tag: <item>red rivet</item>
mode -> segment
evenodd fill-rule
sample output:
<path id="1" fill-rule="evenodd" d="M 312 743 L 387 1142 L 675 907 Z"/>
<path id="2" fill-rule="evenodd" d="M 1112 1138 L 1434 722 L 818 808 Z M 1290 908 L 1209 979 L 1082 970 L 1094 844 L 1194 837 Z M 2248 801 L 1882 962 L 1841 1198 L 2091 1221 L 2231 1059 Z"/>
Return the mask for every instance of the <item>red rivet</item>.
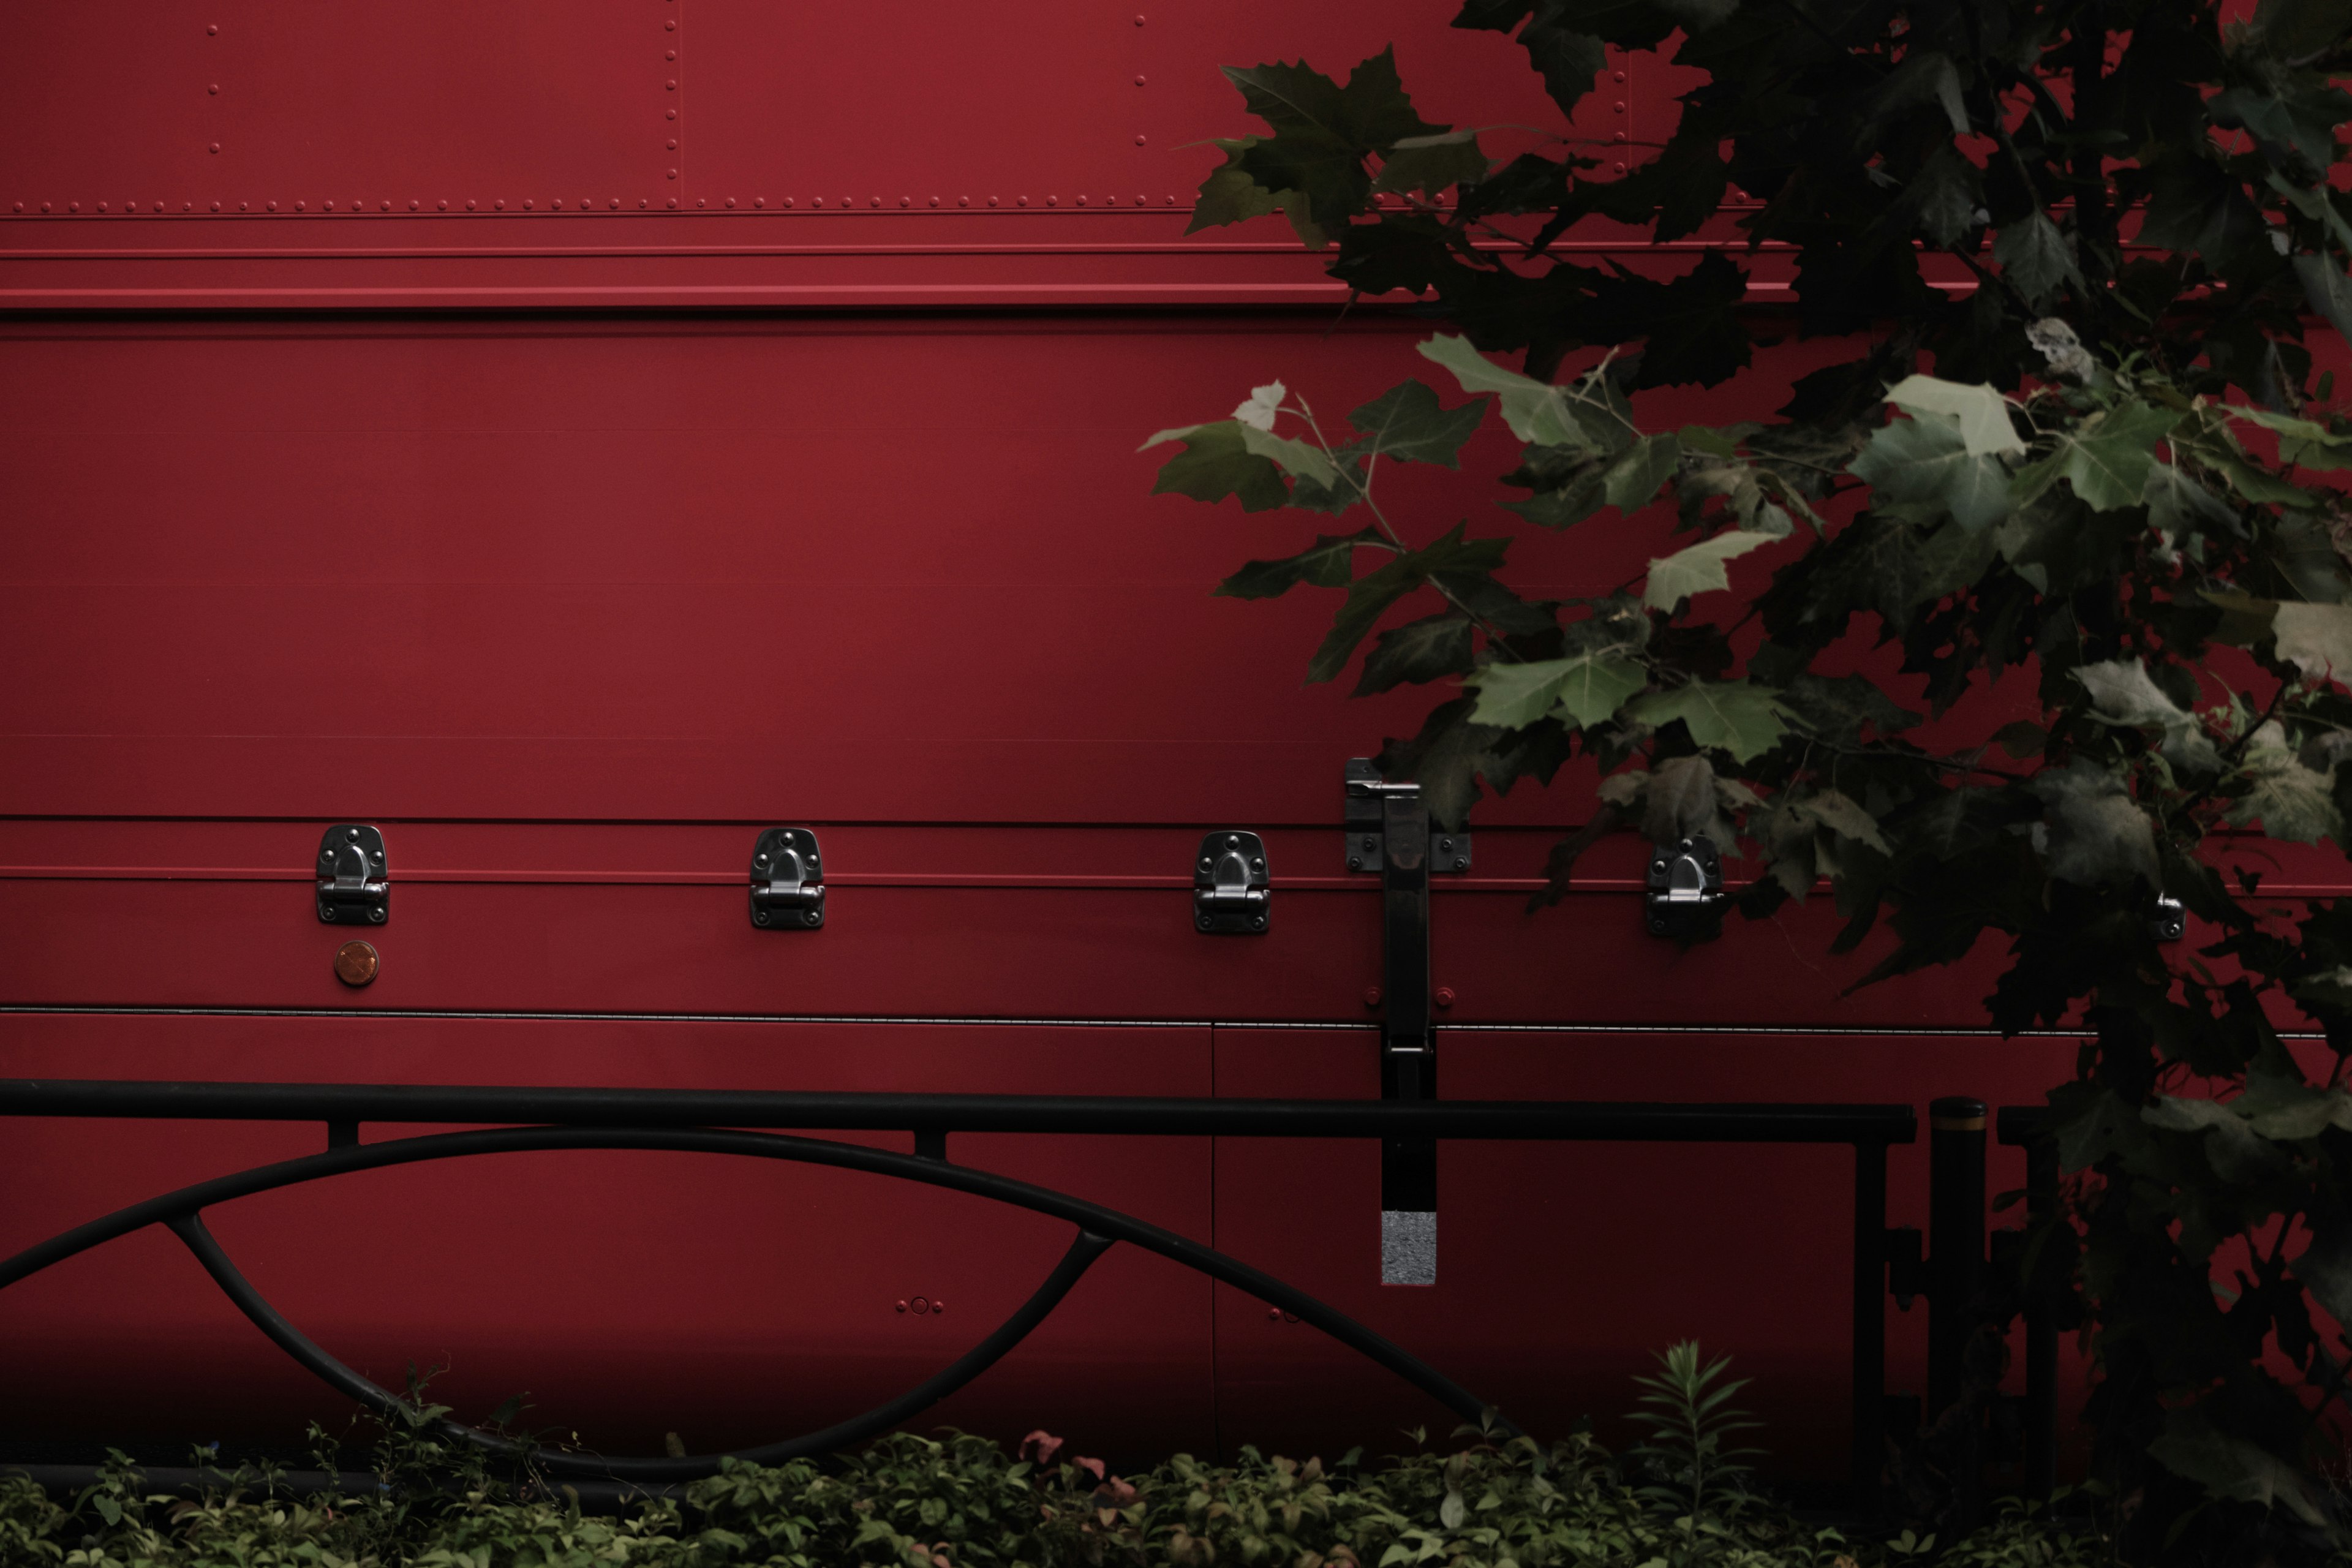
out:
<path id="1" fill-rule="evenodd" d="M 667 21 L 665 25 L 666 30 L 675 31 L 677 25 L 676 19 L 673 18 Z"/>
<path id="2" fill-rule="evenodd" d="M 1618 161 L 1613 163 L 1614 172 L 1621 174 L 1625 173 L 1627 165 L 1623 161 Z"/>
<path id="3" fill-rule="evenodd" d="M 1046 205 L 1049 206 L 1055 206 L 1058 203 L 1058 196 L 1050 195 L 1046 199 Z"/>
<path id="4" fill-rule="evenodd" d="M 68 209 L 71 212 L 79 212 L 80 209 L 79 201 L 69 203 Z"/>
<path id="5" fill-rule="evenodd" d="M 218 212 L 221 208 L 221 204 L 216 201 L 210 204 L 210 211 Z"/>
<path id="6" fill-rule="evenodd" d="M 249 206 L 248 203 L 240 201 L 238 204 L 238 210 L 241 212 L 248 210 Z"/>
<path id="7" fill-rule="evenodd" d="M 736 205 L 736 199 L 731 196 L 725 198 L 725 205 L 729 208 L 733 208 Z"/>
<path id="8" fill-rule="evenodd" d="M 641 198 L 639 204 L 641 210 L 649 206 L 649 198 Z"/>
<path id="9" fill-rule="evenodd" d="M 674 49 L 666 52 L 666 59 L 674 61 L 677 57 L 676 51 Z"/>
<path id="10" fill-rule="evenodd" d="M 967 195 L 959 197 L 958 204 L 960 207 L 969 207 L 970 204 L 970 197 Z"/>
<path id="11" fill-rule="evenodd" d="M 669 209 L 676 209 L 678 205 L 678 202 L 677 198 L 669 198 L 667 205 Z"/>
<path id="12" fill-rule="evenodd" d="M 97 204 L 97 210 L 100 212 L 105 212 L 109 210 L 109 204 L 102 201 Z"/>
<path id="13" fill-rule="evenodd" d="M 668 80 L 666 84 L 666 90 L 676 90 L 677 84 L 674 79 Z"/>
<path id="14" fill-rule="evenodd" d="M 532 209 L 534 204 L 532 199 L 527 198 L 522 203 L 523 207 L 527 210 Z"/>
<path id="15" fill-rule="evenodd" d="M 467 210 L 472 211 L 477 209 L 477 202 L 473 199 L 469 199 L 465 203 Z"/>
<path id="16" fill-rule="evenodd" d="M 896 1303 L 896 1311 L 905 1314 L 908 1310 L 908 1302 L 902 1299 Z"/>
<path id="17" fill-rule="evenodd" d="M 1435 1005 L 1441 1008 L 1450 1008 L 1455 1001 L 1455 993 L 1449 987 L 1438 987 L 1434 993 L 1433 999 Z"/>
<path id="18" fill-rule="evenodd" d="M 1134 84 L 1139 87 L 1146 85 L 1146 77 L 1142 75 L 1137 75 L 1134 79 Z"/>
<path id="19" fill-rule="evenodd" d="M 299 212 L 303 211 L 307 209 L 307 205 L 305 201 L 298 200 L 295 204 L 295 210 Z"/>
<path id="20" fill-rule="evenodd" d="M 208 86 L 208 94 L 217 95 L 221 89 L 218 83 L 213 83 Z"/>
<path id="21" fill-rule="evenodd" d="M 670 150 L 676 150 L 679 144 L 677 139 L 672 138 L 667 141 L 667 146 Z"/>
<path id="22" fill-rule="evenodd" d="M 503 198 L 494 200 L 493 205 L 495 210 L 503 210 L 505 205 Z"/>
<path id="23" fill-rule="evenodd" d="M 1142 14 L 1139 14 L 1134 17 L 1134 22 L 1137 26 L 1142 26 L 1146 25 L 1147 17 Z"/>
<path id="24" fill-rule="evenodd" d="M 1626 106 L 1622 100 L 1613 103 L 1613 112 L 1621 114 L 1625 113 Z"/>
<path id="25" fill-rule="evenodd" d="M 786 208 L 792 208 L 794 205 L 794 198 L 786 196 L 782 199 L 781 205 Z"/>
<path id="26" fill-rule="evenodd" d="M 217 142 L 212 142 L 209 147 L 209 151 L 213 153 L 218 153 L 221 150 L 221 144 Z"/>
<path id="27" fill-rule="evenodd" d="M 821 195 L 813 198 L 813 206 L 819 208 L 824 207 L 824 199 Z"/>
<path id="28" fill-rule="evenodd" d="M 1622 142 L 1627 141 L 1627 133 L 1622 131 L 1613 133 L 1612 141 Z"/>
<path id="29" fill-rule="evenodd" d="M 41 210 L 46 213 L 53 210 L 53 203 L 45 200 L 41 205 Z"/>
<path id="30" fill-rule="evenodd" d="M 703 207 L 707 207 L 707 198 L 698 198 L 697 205 L 698 208 Z"/>
<path id="31" fill-rule="evenodd" d="M 671 120 L 677 119 L 677 110 L 674 108 L 666 111 L 666 117 Z"/>
<path id="32" fill-rule="evenodd" d="M 878 209 L 883 204 L 883 199 L 877 195 L 869 199 L 870 207 Z"/>
<path id="33" fill-rule="evenodd" d="M 999 198 L 992 195 L 988 199 L 988 206 L 994 207 L 999 205 Z"/>
<path id="34" fill-rule="evenodd" d="M 911 1310 L 918 1314 L 926 1313 L 929 1310 L 929 1304 L 927 1299 L 920 1295 L 911 1299 L 909 1303 Z"/>
<path id="35" fill-rule="evenodd" d="M 1278 1308 L 1268 1307 L 1266 1313 L 1267 1321 L 1271 1322 L 1278 1322 L 1283 1315 Z"/>
<path id="36" fill-rule="evenodd" d="M 1083 206 L 1087 205 L 1087 198 L 1082 195 L 1076 198 L 1076 205 Z"/>
<path id="37" fill-rule="evenodd" d="M 218 31 L 217 25 L 208 25 L 206 28 L 207 36 L 216 36 Z"/>
<path id="38" fill-rule="evenodd" d="M 1377 1008 L 1381 1004 L 1383 994 L 1380 986 L 1367 986 L 1363 993 L 1363 1005 L 1369 1008 Z"/>
<path id="39" fill-rule="evenodd" d="M 389 200 L 384 200 L 380 203 L 380 210 L 390 211 L 394 204 Z M 415 205 L 413 201 L 411 206 L 413 210 Z"/>
<path id="40" fill-rule="evenodd" d="M 334 204 L 332 200 L 328 200 L 323 203 L 323 209 L 327 211 L 331 211 L 334 210 Z M 298 203 L 298 210 L 302 204 Z"/>
<path id="41" fill-rule="evenodd" d="M 616 196 L 610 199 L 609 204 L 610 208 L 617 210 L 621 205 L 621 198 Z"/>
<path id="42" fill-rule="evenodd" d="M 1146 145 L 1147 138 L 1144 134 L 1139 133 L 1134 138 L 1135 144 L 1139 146 Z"/>
<path id="43" fill-rule="evenodd" d="M 267 202 L 267 210 L 273 212 L 277 210 L 278 205 L 274 199 Z"/>
<path id="44" fill-rule="evenodd" d="M 764 208 L 764 197 L 754 197 L 754 209 Z"/>
<path id="45" fill-rule="evenodd" d="M 1135 199 L 1135 205 L 1139 207 L 1148 205 L 1148 197 L 1139 194 Z"/>
<path id="46" fill-rule="evenodd" d="M 944 1312 L 945 1309 L 943 1300 L 934 1299 L 931 1304 L 932 1314 L 940 1314 Z"/>
<path id="47" fill-rule="evenodd" d="M 668 169 L 667 177 L 673 180 L 678 178 L 678 172 L 676 168 Z"/>

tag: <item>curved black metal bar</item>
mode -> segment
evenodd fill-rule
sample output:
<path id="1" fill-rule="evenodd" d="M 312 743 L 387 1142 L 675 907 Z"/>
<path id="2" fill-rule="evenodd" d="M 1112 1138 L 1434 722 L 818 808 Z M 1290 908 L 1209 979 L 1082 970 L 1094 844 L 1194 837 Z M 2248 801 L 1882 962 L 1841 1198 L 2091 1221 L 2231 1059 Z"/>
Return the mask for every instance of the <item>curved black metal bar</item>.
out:
<path id="1" fill-rule="evenodd" d="M 1092 1264 L 1115 1243 L 1081 1228 L 1063 1258 L 1032 1296 L 971 1351 L 898 1398 L 828 1428 L 784 1441 L 733 1451 L 727 1458 L 769 1465 L 835 1451 L 878 1435 L 940 1402 L 979 1376 L 1022 1342 L 1058 1304 Z M 329 1354 L 280 1314 L 242 1274 L 196 1213 L 167 1221 L 222 1290 L 279 1348 L 327 1384 L 384 1416 L 414 1419 L 415 1410 L 404 1400 Z M 636 1459 L 576 1456 L 520 1444 L 451 1420 L 437 1423 L 444 1435 L 508 1458 L 530 1458 L 544 1470 L 646 1481 L 688 1480 L 716 1471 L 720 1455 Z"/>
<path id="2" fill-rule="evenodd" d="M 1517 1436 L 1518 1428 L 1425 1363 L 1336 1309 L 1229 1256 L 1116 1210 L 992 1173 L 866 1146 L 778 1134 L 698 1128 L 524 1127 L 432 1134 L 340 1148 L 204 1182 L 137 1204 L 59 1235 L 0 1263 L 0 1289 L 114 1237 L 162 1222 L 191 1239 L 180 1224 L 216 1203 L 347 1173 L 478 1154 L 596 1149 L 720 1153 L 815 1164 L 898 1177 L 961 1192 L 1066 1220 L 1097 1237 L 1129 1243 L 1234 1287 L 1299 1318 L 1408 1381 L 1468 1422 L 1485 1422 L 1505 1435 Z M 714 1471 L 719 1456 L 683 1458 L 578 1461 L 592 1472 L 681 1479 Z M 297 1353 L 296 1359 L 348 1394 L 366 1397 L 320 1369 L 332 1360 L 303 1340 L 316 1362 Z M 394 1397 L 342 1367 L 347 1375 L 387 1399 Z M 243 1309 L 246 1304 L 217 1272 L 214 1276 Z M 222 1254 L 227 1275 L 250 1290 Z M 276 1317 L 257 1292 L 250 1299 Z M 541 1453 L 541 1464 L 567 1458 Z"/>

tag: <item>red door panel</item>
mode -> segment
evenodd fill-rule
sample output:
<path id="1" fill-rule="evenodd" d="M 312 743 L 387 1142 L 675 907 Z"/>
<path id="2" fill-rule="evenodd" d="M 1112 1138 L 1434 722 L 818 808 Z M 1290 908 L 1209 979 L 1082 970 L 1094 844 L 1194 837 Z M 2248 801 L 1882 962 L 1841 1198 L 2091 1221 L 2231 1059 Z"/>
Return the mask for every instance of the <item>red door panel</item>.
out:
<path id="1" fill-rule="evenodd" d="M 1062 1222 L 911 1184 L 806 1167 L 687 1153 L 580 1152 L 489 1157 L 362 1173 L 223 1205 L 207 1221 L 265 1295 L 330 1351 L 395 1387 L 408 1361 L 449 1365 L 436 1391 L 471 1418 L 527 1390 L 533 1420 L 610 1452 L 655 1452 L 673 1429 L 698 1450 L 775 1439 L 830 1424 L 890 1398 L 960 1355 L 1029 1295 L 1072 1239 Z M 1202 1095 L 1210 1089 L 1206 1031 L 520 1022 L 13 1016 L 0 1040 L 5 1076 L 613 1084 L 665 1087 Z M 117 1440 L 145 1432 L 292 1439 L 310 1415 L 338 1415 L 343 1403 L 289 1363 L 222 1300 L 173 1238 L 142 1232 L 0 1293 L 0 1438 Z M 1098 1263 L 1052 1318 L 998 1369 L 925 1418 L 1013 1438 L 1040 1422 L 1098 1447 L 1205 1447 L 1212 1440 L 1208 1282 L 1166 1261 L 1120 1247 Z M 322 1147 L 316 1125 L 15 1122 L 0 1158 L 10 1203 L 0 1221 L 0 1254 L 176 1185 Z M 1206 1141 L 973 1136 L 950 1139 L 951 1158 L 1097 1201 L 1189 1236 L 1209 1234 Z M 947 1304 L 944 1314 L 897 1310 L 918 1296 Z M 370 1142 L 404 1131 L 371 1125 Z M 905 1149 L 905 1134 L 866 1140 Z"/>
<path id="2" fill-rule="evenodd" d="M 1282 1258 L 1286 1278 L 1422 1354 L 1538 1436 L 1557 1435 L 1588 1415 L 1612 1445 L 1633 1436 L 1619 1421 L 1653 1352 L 1690 1337 L 1757 1380 L 1742 1399 L 1763 1417 L 1775 1473 L 1831 1479 L 1846 1474 L 1853 1154 L 1842 1146 L 1450 1143 L 1440 1145 L 1438 1284 L 1422 1289 L 1380 1286 L 1377 1151 L 1348 1142 L 1220 1140 L 1216 1153 L 1218 1246 L 1242 1258 Z M 1443 1028 L 1439 1037 L 1442 1098 L 1901 1102 L 1962 1092 L 2000 1103 L 2034 1103 L 2072 1061 L 2073 1042 L 2044 1039 L 2000 1047 L 1932 1037 L 1563 1034 Z M 1220 1429 L 1286 1451 L 1393 1446 L 1400 1427 L 1423 1423 L 1441 1441 L 1454 1423 L 1432 1401 L 1401 1397 L 1391 1377 L 1234 1291 L 1217 1290 Z M 1378 1093 L 1375 1033 L 1217 1029 L 1219 1094 Z M 1888 1302 L 1889 1391 L 1918 1393 L 1925 1380 L 1925 1307 L 1904 1315 Z M 1891 1152 L 1889 1224 L 1925 1226 L 1927 1148 Z M 2023 1184 L 2022 1155 L 1994 1146 L 1990 1161 L 1994 1191 Z"/>

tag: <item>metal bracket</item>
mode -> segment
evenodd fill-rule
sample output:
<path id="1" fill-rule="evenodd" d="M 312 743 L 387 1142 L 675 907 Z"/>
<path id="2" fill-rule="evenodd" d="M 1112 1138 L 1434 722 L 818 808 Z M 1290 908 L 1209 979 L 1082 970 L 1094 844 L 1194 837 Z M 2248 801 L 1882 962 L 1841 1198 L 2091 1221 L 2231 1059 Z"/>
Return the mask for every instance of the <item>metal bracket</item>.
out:
<path id="1" fill-rule="evenodd" d="M 318 915 L 321 923 L 383 924 L 388 921 L 389 886 L 384 840 L 379 829 L 368 825 L 339 824 L 328 828 L 322 837 L 316 870 Z"/>
<path id="2" fill-rule="evenodd" d="M 2177 898 L 2160 893 L 2156 897 L 2154 910 L 2149 920 L 2151 934 L 2160 942 L 2180 942 L 2186 938 L 2186 914 L 2184 903 Z"/>
<path id="3" fill-rule="evenodd" d="M 1655 846 L 1648 867 L 1646 905 L 1648 929 L 1654 935 L 1675 935 L 1689 919 L 1725 900 L 1718 848 L 1708 837 L 1699 836 Z"/>
<path id="4" fill-rule="evenodd" d="M 819 848 L 815 834 L 807 828 L 772 827 L 762 831 L 757 839 L 750 869 L 750 909 L 751 924 L 761 929 L 814 929 L 824 925 L 825 900 Z"/>
<path id="5" fill-rule="evenodd" d="M 1468 833 L 1444 833 L 1432 825 L 1418 784 L 1385 782 L 1369 758 L 1349 759 L 1345 776 L 1346 863 L 1350 871 L 1379 872 L 1382 884 L 1381 1083 L 1383 1100 L 1410 1102 L 1435 1100 L 1435 1043 L 1432 1024 L 1430 878 L 1433 872 L 1460 873 L 1471 868 L 1472 847 Z M 1436 1278 L 1436 1146 L 1428 1139 L 1387 1139 L 1382 1145 L 1381 1199 L 1381 1284 L 1402 1286 L 1434 1285 Z"/>
<path id="6" fill-rule="evenodd" d="M 1351 757 L 1346 766 L 1345 821 L 1347 832 L 1345 853 L 1347 869 L 1352 872 L 1381 872 L 1387 868 L 1382 800 L 1388 795 L 1409 795 L 1418 800 L 1420 786 L 1416 784 L 1393 784 L 1383 780 L 1371 759 Z M 1433 835 L 1429 869 L 1434 872 L 1465 873 L 1472 868 L 1472 834 L 1466 832 Z"/>
<path id="7" fill-rule="evenodd" d="M 1220 830 L 1203 837 L 1195 862 L 1193 902 L 1197 930 L 1209 934 L 1264 935 L 1268 929 L 1270 917 L 1270 881 L 1266 854 L 1261 837 L 1253 831 Z"/>

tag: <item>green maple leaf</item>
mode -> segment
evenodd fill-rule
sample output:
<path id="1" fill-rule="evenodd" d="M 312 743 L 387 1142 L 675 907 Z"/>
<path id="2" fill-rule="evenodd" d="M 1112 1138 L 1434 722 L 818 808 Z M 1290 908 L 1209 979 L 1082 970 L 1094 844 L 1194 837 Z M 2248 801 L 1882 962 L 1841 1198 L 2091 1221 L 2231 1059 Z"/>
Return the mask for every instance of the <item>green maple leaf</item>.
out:
<path id="1" fill-rule="evenodd" d="M 2045 310 L 2064 284 L 2072 282 L 2079 289 L 2084 283 L 2075 262 L 2056 226 L 2046 216 L 2037 212 L 2019 222 L 2004 226 L 1996 238 L 1992 255 L 2010 281 L 2025 296 L 2032 310 Z"/>
<path id="2" fill-rule="evenodd" d="M 1656 729 L 1680 719 L 1696 744 L 1722 750 L 1745 763 L 1772 748 L 1787 731 L 1790 714 L 1777 700 L 1777 692 L 1745 681 L 1716 682 L 1695 680 L 1675 689 L 1647 693 L 1626 706 L 1628 717 Z"/>
<path id="3" fill-rule="evenodd" d="M 1475 131 L 1460 131 L 1439 135 L 1409 137 L 1393 144 L 1370 188 L 1377 193 L 1403 193 L 1419 190 L 1433 197 L 1453 185 L 1474 184 L 1485 178 L 1489 163 L 1478 147 Z"/>
<path id="4" fill-rule="evenodd" d="M 1971 455 L 2022 454 L 2027 448 L 2009 421 L 2009 405 L 2000 393 L 1988 384 L 1969 385 L 1914 374 L 1887 390 L 1885 400 L 1916 416 L 1937 416 L 1952 420 L 1960 434 L 1966 449 Z"/>
<path id="5" fill-rule="evenodd" d="M 2155 443 L 2173 431 L 2181 416 L 2134 400 L 2091 416 L 2076 428 L 2059 432 L 2056 451 L 2018 473 L 2015 490 L 2021 499 L 2035 494 L 2058 476 L 2067 479 L 2078 498 L 2097 511 L 2114 510 L 2139 504 L 2156 468 Z"/>
<path id="6" fill-rule="evenodd" d="M 1580 728 L 1604 721 L 1648 682 L 1647 671 L 1621 647 L 1609 647 L 1552 660 L 1490 664 L 1464 682 L 1479 692 L 1472 721 L 1501 728 L 1521 729 L 1551 715 L 1556 707 L 1564 708 Z"/>
<path id="7" fill-rule="evenodd" d="M 1439 335 L 1418 345 L 1418 353 L 1451 372 L 1465 392 L 1496 394 L 1505 423 L 1519 439 L 1539 445 L 1596 452 L 1595 445 L 1575 416 L 1566 390 L 1496 365 L 1481 354 L 1465 336 Z"/>
<path id="8" fill-rule="evenodd" d="M 1411 378 L 1356 409 L 1349 416 L 1350 424 L 1371 442 L 1370 451 L 1397 460 L 1427 463 L 1453 468 L 1459 467 L 1458 451 L 1482 424 L 1491 400 L 1482 396 L 1450 411 L 1441 406 L 1435 391 L 1418 380 Z"/>
<path id="9" fill-rule="evenodd" d="M 1725 563 L 1775 541 L 1775 534 L 1733 531 L 1705 540 L 1670 556 L 1650 561 L 1643 602 L 1650 608 L 1670 612 L 1678 602 L 1703 592 L 1728 589 L 1729 584 Z"/>
<path id="10" fill-rule="evenodd" d="M 1334 679 L 1382 613 L 1440 573 L 1491 573 L 1500 567 L 1509 542 L 1504 539 L 1465 540 L 1464 524 L 1459 524 L 1423 550 L 1409 552 L 1353 582 L 1330 630 L 1309 663 L 1308 685 Z"/>
<path id="11" fill-rule="evenodd" d="M 1998 455 L 1971 453 L 1957 421 L 1931 416 L 1894 420 L 1874 432 L 1864 451 L 1855 458 L 1847 470 L 1874 487 L 1884 502 L 1923 504 L 1930 514 L 1947 512 L 1970 531 L 1986 529 L 2010 512 L 2010 475 Z"/>
<path id="12" fill-rule="evenodd" d="M 2063 769 L 2044 768 L 2025 787 L 2044 805 L 2044 853 L 2051 876 L 2082 885 L 2096 887 L 2138 880 L 2152 888 L 2160 883 L 2150 819 L 2132 797 L 2122 776 L 2078 756 Z"/>
<path id="13" fill-rule="evenodd" d="M 1360 547 L 1384 547 L 1386 542 L 1375 529 L 1368 528 L 1351 535 L 1319 535 L 1311 548 L 1292 557 L 1252 562 L 1220 584 L 1213 595 L 1252 599 L 1277 596 L 1300 584 L 1328 587 L 1346 586 L 1351 579 L 1353 552 Z"/>
<path id="14" fill-rule="evenodd" d="M 1451 609 L 1382 633 L 1367 654 L 1355 696 L 1373 695 L 1404 683 L 1423 683 L 1471 670 L 1473 656 L 1473 626 L 1468 617 Z"/>
<path id="15" fill-rule="evenodd" d="M 2352 687 L 2352 605 L 2286 602 L 2276 605 L 2271 624 L 2279 659 L 2295 664 L 2307 678 L 2330 679 Z"/>
<path id="16" fill-rule="evenodd" d="M 1259 188 L 1295 195 L 1283 205 L 1304 243 L 1319 249 L 1348 218 L 1366 209 L 1372 188 L 1365 160 L 1402 141 L 1445 132 L 1447 127 L 1424 122 L 1413 110 L 1396 72 L 1392 49 L 1361 61 L 1344 88 L 1303 62 L 1272 62 L 1251 68 L 1224 67 L 1224 74 L 1242 93 L 1247 109 L 1274 130 L 1271 137 L 1253 139 L 1228 155 Z"/>
<path id="17" fill-rule="evenodd" d="M 1665 433 L 1641 437 L 1604 470 L 1600 478 L 1605 501 L 1629 513 L 1647 504 L 1679 467 L 1682 443 L 1674 433 Z"/>
<path id="18" fill-rule="evenodd" d="M 1200 187 L 1185 233 L 1189 235 L 1208 227 L 1232 225 L 1276 213 L 1294 201 L 1304 204 L 1306 197 L 1296 192 L 1265 190 L 1243 166 L 1243 155 L 1263 139 L 1255 137 L 1216 139 L 1212 143 L 1224 152 L 1226 161 L 1205 178 Z"/>
<path id="19" fill-rule="evenodd" d="M 1261 434 L 1230 419 L 1198 426 L 1160 430 L 1150 438 L 1139 451 L 1171 441 L 1181 442 L 1185 450 L 1163 464 L 1150 494 L 1176 493 L 1211 503 L 1230 495 L 1238 496 L 1246 512 L 1279 508 L 1290 499 L 1275 461 L 1251 449 L 1244 437 Z"/>
<path id="20" fill-rule="evenodd" d="M 2233 826 L 2257 825 L 2272 838 L 2315 845 L 2324 837 L 2343 838 L 2343 825 L 2332 795 L 2332 770 L 2326 773 L 2305 766 L 2288 744 L 2283 729 L 2273 720 L 2258 728 L 2242 757 L 2241 770 L 2247 785 L 2246 792 L 2233 800 L 2224 818 Z"/>

